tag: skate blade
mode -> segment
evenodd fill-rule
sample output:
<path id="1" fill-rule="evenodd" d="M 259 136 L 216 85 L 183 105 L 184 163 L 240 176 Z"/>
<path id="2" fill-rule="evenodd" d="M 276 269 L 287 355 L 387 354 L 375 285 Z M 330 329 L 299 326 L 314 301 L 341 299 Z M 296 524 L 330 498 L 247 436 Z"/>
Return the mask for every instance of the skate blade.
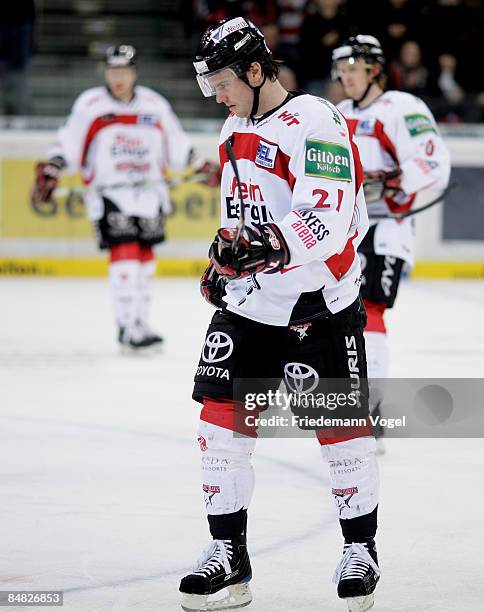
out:
<path id="1" fill-rule="evenodd" d="M 346 600 L 349 612 L 365 612 L 373 607 L 374 603 L 374 593 L 369 594 L 371 595 L 356 597 L 346 598 Z"/>
<path id="2" fill-rule="evenodd" d="M 132 347 L 128 345 L 120 344 L 120 351 L 121 355 L 126 356 L 136 356 L 147 357 L 159 354 L 163 351 L 162 347 L 160 342 L 158 344 L 146 347 Z"/>
<path id="3" fill-rule="evenodd" d="M 250 604 L 252 600 L 252 595 L 248 583 L 241 583 L 227 587 L 228 595 L 217 600 L 210 600 L 210 595 L 197 595 L 184 593 L 182 597 L 181 608 L 187 612 L 207 612 L 221 610 L 231 610 L 244 607 Z"/>

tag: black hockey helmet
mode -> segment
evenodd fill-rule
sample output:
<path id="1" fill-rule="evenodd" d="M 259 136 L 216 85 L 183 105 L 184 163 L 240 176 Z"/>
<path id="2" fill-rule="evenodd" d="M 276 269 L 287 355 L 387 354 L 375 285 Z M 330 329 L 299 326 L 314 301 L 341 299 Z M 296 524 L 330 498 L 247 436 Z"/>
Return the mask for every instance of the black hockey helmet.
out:
<path id="1" fill-rule="evenodd" d="M 242 17 L 223 19 L 217 24 L 208 27 L 203 34 L 193 62 L 197 75 L 197 80 L 204 96 L 209 97 L 215 95 L 215 89 L 210 82 L 210 77 L 219 71 L 225 69 L 231 69 L 236 75 L 247 83 L 246 73 L 251 62 L 258 61 L 264 68 L 264 63 L 272 58 L 272 54 L 267 46 L 262 32 L 250 21 Z"/>
<path id="2" fill-rule="evenodd" d="M 363 58 L 370 68 L 375 63 L 380 65 L 383 72 L 386 61 L 382 47 L 378 39 L 370 35 L 360 34 L 349 38 L 340 46 L 333 49 L 332 58 L 333 65 L 332 76 L 334 80 L 338 78 L 336 67 L 338 61 L 344 59 L 352 59 Z"/>
<path id="3" fill-rule="evenodd" d="M 106 67 L 134 67 L 136 64 L 136 50 L 133 46 L 124 44 L 109 47 L 106 52 Z"/>

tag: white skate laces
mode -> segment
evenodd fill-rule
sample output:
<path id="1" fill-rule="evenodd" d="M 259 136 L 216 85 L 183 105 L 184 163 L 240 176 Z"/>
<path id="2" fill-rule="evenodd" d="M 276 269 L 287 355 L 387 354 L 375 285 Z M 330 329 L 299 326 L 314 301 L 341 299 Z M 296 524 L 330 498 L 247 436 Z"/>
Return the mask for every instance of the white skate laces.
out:
<path id="1" fill-rule="evenodd" d="M 207 548 L 203 551 L 194 568 L 193 574 L 201 575 L 205 577 L 215 573 L 222 567 L 228 576 L 231 572 L 231 567 L 229 557 L 232 558 L 233 554 L 233 548 L 230 540 L 213 540 Z"/>
<path id="2" fill-rule="evenodd" d="M 360 543 L 344 544 L 344 553 L 335 571 L 333 578 L 333 583 L 338 584 L 340 580 L 357 579 L 364 579 L 369 565 L 378 577 L 381 575 L 381 571 L 369 553 L 364 544 Z"/>

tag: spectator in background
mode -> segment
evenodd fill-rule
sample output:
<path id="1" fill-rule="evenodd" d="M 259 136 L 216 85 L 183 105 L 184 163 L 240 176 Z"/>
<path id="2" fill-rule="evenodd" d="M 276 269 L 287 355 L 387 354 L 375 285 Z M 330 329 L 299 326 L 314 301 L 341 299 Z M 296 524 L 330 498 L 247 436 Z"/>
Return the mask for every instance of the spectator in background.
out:
<path id="1" fill-rule="evenodd" d="M 434 109 L 435 115 L 438 121 L 450 123 L 459 123 L 463 121 L 478 122 L 481 120 L 478 104 L 477 106 L 473 95 L 467 95 L 459 80 L 458 71 L 458 64 L 456 58 L 450 54 L 443 53 L 438 57 L 439 68 L 436 74 L 436 86 L 438 90 L 438 94 L 436 98 L 430 101 Z"/>
<path id="2" fill-rule="evenodd" d="M 420 41 L 419 23 L 420 25 L 420 7 L 418 1 L 410 0 L 385 0 L 379 9 L 375 18 L 377 22 L 381 41 L 386 51 L 386 55 L 389 62 L 398 57 L 398 54 L 403 42 L 412 38 Z"/>
<path id="3" fill-rule="evenodd" d="M 388 70 L 389 84 L 389 88 L 405 91 L 419 97 L 428 97 L 430 93 L 429 78 L 429 70 L 422 64 L 422 54 L 420 46 L 415 40 L 410 40 L 403 43 L 400 51 L 399 58 L 391 63 Z"/>
<path id="4" fill-rule="evenodd" d="M 475 62 L 482 54 L 483 20 L 482 2 L 477 3 L 472 0 L 434 0 L 425 10 L 423 27 L 432 33 L 432 37 L 423 37 L 422 42 L 431 74 L 435 75 L 437 96 L 430 102 L 438 120 L 450 122 L 463 121 L 481 121 L 480 114 L 475 104 L 480 85 L 484 85 L 482 71 L 475 70 Z"/>
<path id="5" fill-rule="evenodd" d="M 35 18 L 35 7 L 34 0 L 17 0 L 13 3 L 9 3 L 8 10 L 4 10 L 0 24 L 0 114 L 13 115 L 27 115 L 30 111 L 30 85 L 28 75 L 28 71 L 32 50 L 32 35 Z"/>
<path id="6" fill-rule="evenodd" d="M 421 15 L 427 4 L 435 0 L 371 0 L 371 2 L 364 2 L 360 0 L 346 0 L 347 13 L 350 23 L 350 33 L 355 33 L 361 31 L 366 31 L 378 37 L 384 45 L 388 63 L 397 58 L 402 43 L 406 40 L 413 39 L 420 42 L 423 32 L 421 28 Z M 424 36 L 429 36 L 427 31 Z"/>
<path id="7" fill-rule="evenodd" d="M 280 59 L 284 60 L 288 66 L 298 74 L 300 61 L 299 54 L 299 47 L 301 32 L 301 28 L 307 13 L 306 10 L 307 0 L 277 0 L 278 12 L 279 40 L 279 53 Z"/>
<path id="8" fill-rule="evenodd" d="M 342 0 L 313 0 L 310 6 L 314 11 L 306 17 L 301 29 L 300 52 L 300 69 L 299 73 L 302 83 L 302 87 L 310 94 L 326 97 L 328 88 L 331 82 L 331 59 L 332 49 L 340 43 L 346 35 L 349 24 L 345 13 L 342 9 Z"/>
<path id="9" fill-rule="evenodd" d="M 465 93 L 463 89 L 456 80 L 457 59 L 452 55 L 448 54 L 441 54 L 439 57 L 439 62 L 440 72 L 437 81 L 440 90 L 443 96 L 450 105 L 459 104 L 465 99 Z"/>

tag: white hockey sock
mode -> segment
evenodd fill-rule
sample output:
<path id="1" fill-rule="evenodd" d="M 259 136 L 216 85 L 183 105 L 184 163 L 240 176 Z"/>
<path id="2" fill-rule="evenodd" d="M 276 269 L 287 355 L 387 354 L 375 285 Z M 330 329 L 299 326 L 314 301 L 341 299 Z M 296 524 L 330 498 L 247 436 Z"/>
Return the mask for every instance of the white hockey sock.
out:
<path id="1" fill-rule="evenodd" d="M 141 262 L 140 265 L 139 286 L 140 294 L 138 318 L 144 329 L 150 330 L 149 322 L 149 318 L 152 302 L 156 264 L 155 260 L 151 260 L 149 261 Z"/>
<path id="2" fill-rule="evenodd" d="M 140 262 L 132 259 L 111 262 L 109 268 L 109 276 L 114 308 L 115 316 L 118 325 L 127 329 L 133 331 L 135 327 L 139 309 L 140 295 L 139 286 Z"/>
<path id="3" fill-rule="evenodd" d="M 388 376 L 389 364 L 389 353 L 387 337 L 385 333 L 373 331 L 365 331 L 364 334 L 366 350 L 368 373 L 370 396 L 370 413 L 383 400 L 385 380 Z"/>
<path id="4" fill-rule="evenodd" d="M 255 446 L 255 439 L 247 437 L 235 437 L 232 431 L 212 424 L 205 421 L 200 421 L 198 433 L 198 440 L 201 449 L 202 485 L 207 513 L 211 515 L 229 514 L 248 507 L 252 496 L 254 485 L 254 475 L 251 463 L 251 456 Z"/>
<path id="5" fill-rule="evenodd" d="M 322 457 L 329 462 L 332 493 L 340 519 L 350 519 L 368 514 L 373 511 L 378 503 L 379 495 L 379 479 L 378 468 L 375 456 L 376 445 L 374 437 L 363 437 L 350 440 L 321 446 Z"/>

